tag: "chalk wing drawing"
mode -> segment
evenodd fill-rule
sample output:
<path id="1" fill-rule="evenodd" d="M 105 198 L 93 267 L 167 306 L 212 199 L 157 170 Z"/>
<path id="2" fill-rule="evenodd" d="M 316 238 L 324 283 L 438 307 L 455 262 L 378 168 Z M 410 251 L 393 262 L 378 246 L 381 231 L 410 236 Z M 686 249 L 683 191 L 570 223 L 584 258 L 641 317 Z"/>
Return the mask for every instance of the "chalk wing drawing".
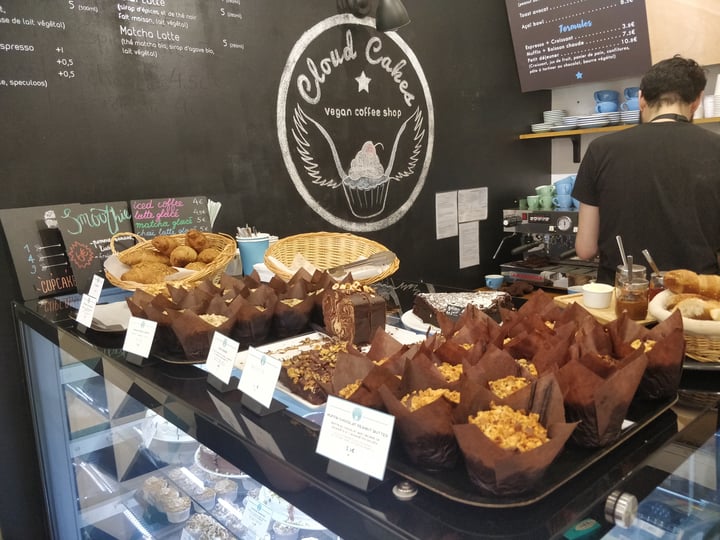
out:
<path id="1" fill-rule="evenodd" d="M 395 137 L 388 164 L 384 168 L 376 152 L 376 146 L 384 147 L 381 142 L 366 141 L 351 161 L 347 173 L 343 166 L 335 144 L 327 130 L 318 122 L 305 113 L 298 103 L 294 109 L 292 133 L 296 148 L 305 169 L 313 184 L 334 189 L 342 186 L 351 212 L 356 217 L 365 219 L 377 216 L 384 211 L 390 180 L 400 181 L 413 175 L 419 160 L 425 136 L 424 116 L 420 108 L 416 109 L 411 116 L 402 123 Z M 309 129 L 314 128 L 321 134 L 328 144 L 336 168 L 327 175 L 314 157 Z M 401 141 L 410 146 L 407 162 L 401 171 L 393 173 L 398 146 Z M 409 124 L 411 128 L 405 133 Z"/>

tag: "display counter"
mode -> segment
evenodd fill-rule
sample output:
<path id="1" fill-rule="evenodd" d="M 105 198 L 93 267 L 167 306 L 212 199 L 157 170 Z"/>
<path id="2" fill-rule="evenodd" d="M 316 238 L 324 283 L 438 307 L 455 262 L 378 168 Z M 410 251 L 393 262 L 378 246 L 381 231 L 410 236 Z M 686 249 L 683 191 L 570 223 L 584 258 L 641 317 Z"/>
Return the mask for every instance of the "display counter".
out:
<path id="1" fill-rule="evenodd" d="M 581 472 L 529 504 L 488 506 L 467 504 L 410 482 L 417 492 L 410 500 L 402 500 L 393 493 L 408 486 L 401 473 L 388 470 L 383 481 L 365 492 L 328 475 L 328 459 L 315 452 L 320 426 L 289 409 L 260 416 L 243 406 L 240 391 L 219 392 L 208 383 L 206 372 L 193 365 L 174 365 L 158 361 L 141 367 L 128 362 L 122 348 L 123 334 L 79 330 L 72 317 L 74 311 L 56 299 L 13 304 L 20 348 L 26 368 L 50 521 L 56 538 L 193 538 L 185 522 L 171 523 L 143 497 L 145 483 L 152 475 L 167 478 L 178 468 L 192 471 L 200 445 L 216 452 L 264 490 L 297 509 L 303 519 L 294 525 L 299 538 L 376 538 L 461 539 L 465 538 L 522 539 L 555 538 L 574 535 L 573 526 L 592 518 L 595 537 L 611 530 L 613 524 L 605 518 L 606 500 L 618 490 L 644 499 L 661 487 L 697 448 L 701 448 L 698 465 L 682 469 L 714 481 L 703 480 L 701 491 L 688 474 L 670 484 L 686 497 L 689 490 L 709 508 L 717 503 L 718 456 L 714 444 L 718 423 L 717 409 L 707 409 L 678 434 L 676 414 L 670 409 L 663 410 L 611 451 L 599 454 Z M 254 501 L 259 490 L 241 488 L 233 503 L 241 511 Z M 223 524 L 222 508 L 202 509 L 194 498 L 191 514 L 204 513 Z M 283 539 L 282 533 L 272 531 L 272 524 L 284 521 L 274 513 L 269 517 L 267 538 Z M 248 527 L 233 532 L 238 537 L 254 538 Z M 391 447 L 391 459 L 403 459 L 394 454 L 401 450 Z"/>

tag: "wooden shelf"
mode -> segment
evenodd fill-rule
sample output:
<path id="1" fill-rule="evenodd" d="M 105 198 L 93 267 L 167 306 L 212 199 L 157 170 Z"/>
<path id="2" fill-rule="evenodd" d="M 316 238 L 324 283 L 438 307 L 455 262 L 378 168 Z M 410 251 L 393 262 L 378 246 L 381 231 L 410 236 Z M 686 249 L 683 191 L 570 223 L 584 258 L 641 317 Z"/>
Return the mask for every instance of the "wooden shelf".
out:
<path id="1" fill-rule="evenodd" d="M 570 138 L 573 145 L 573 160 L 576 164 L 580 162 L 580 137 L 583 135 L 605 133 L 620 131 L 634 127 L 639 124 L 625 124 L 593 128 L 589 128 L 533 133 L 520 134 L 519 139 L 524 140 L 528 139 L 551 138 Z M 699 124 L 720 123 L 720 117 L 694 119 L 692 123 Z"/>

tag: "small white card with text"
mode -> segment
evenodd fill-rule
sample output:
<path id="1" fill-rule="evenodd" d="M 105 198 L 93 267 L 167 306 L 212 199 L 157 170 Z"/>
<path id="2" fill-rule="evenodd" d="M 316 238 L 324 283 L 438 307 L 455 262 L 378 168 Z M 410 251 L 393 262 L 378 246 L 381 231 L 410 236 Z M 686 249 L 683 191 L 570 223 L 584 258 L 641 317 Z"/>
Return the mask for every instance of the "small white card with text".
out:
<path id="1" fill-rule="evenodd" d="M 240 343 L 218 332 L 215 331 L 211 344 L 206 365 L 207 371 L 226 384 L 229 383 L 234 365 L 235 358 L 239 348 Z"/>
<path id="2" fill-rule="evenodd" d="M 265 407 L 269 407 L 272 401 L 273 394 L 277 383 L 282 365 L 282 361 L 264 353 L 253 347 L 249 347 L 246 359 L 239 382 L 239 390 L 253 399 Z"/>
<path id="3" fill-rule="evenodd" d="M 131 316 L 129 320 L 127 329 L 123 345 L 123 350 L 130 353 L 135 354 L 144 358 L 148 358 L 152 345 L 157 326 L 157 322 L 137 317 Z"/>
<path id="4" fill-rule="evenodd" d="M 330 395 L 327 402 L 316 451 L 331 460 L 378 479 L 383 480 L 394 425 L 394 416 L 347 401 Z"/>

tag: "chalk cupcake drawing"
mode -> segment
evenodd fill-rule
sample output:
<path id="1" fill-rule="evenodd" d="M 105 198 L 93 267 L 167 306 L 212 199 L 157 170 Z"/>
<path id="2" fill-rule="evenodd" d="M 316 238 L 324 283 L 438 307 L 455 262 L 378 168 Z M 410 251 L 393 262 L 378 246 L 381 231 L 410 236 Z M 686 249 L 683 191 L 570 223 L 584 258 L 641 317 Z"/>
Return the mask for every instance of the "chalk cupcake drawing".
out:
<path id="1" fill-rule="evenodd" d="M 278 135 L 284 161 L 294 185 L 309 207 L 330 223 L 350 231 L 369 231 L 382 229 L 396 222 L 410 209 L 423 187 L 430 164 L 434 139 L 434 114 L 430 92 L 419 62 L 408 45 L 395 32 L 379 33 L 374 28 L 374 20 L 370 18 L 359 19 L 351 14 L 340 14 L 321 21 L 300 37 L 290 54 L 280 82 L 277 107 Z"/>
<path id="2" fill-rule="evenodd" d="M 352 159 L 348 171 L 344 170 L 338 151 L 330 135 L 322 125 L 303 112 L 298 104 L 295 117 L 296 122 L 292 132 L 298 153 L 303 156 L 304 169 L 314 182 L 333 188 L 341 185 L 352 214 L 359 218 L 371 218 L 379 215 L 384 211 L 391 179 L 398 181 L 413 174 L 423 147 L 425 135 L 422 112 L 418 109 L 406 120 L 402 123 L 395 137 L 387 166 L 383 167 L 377 152 L 376 146 L 383 147 L 383 143 L 366 141 Z M 313 157 L 311 146 L 306 136 L 308 123 L 312 124 L 322 135 L 330 147 L 335 168 L 340 182 L 326 178 Z M 399 141 L 404 134 L 407 124 L 414 120 L 412 136 L 415 146 L 407 162 L 405 169 L 394 175 L 392 173 Z"/>

